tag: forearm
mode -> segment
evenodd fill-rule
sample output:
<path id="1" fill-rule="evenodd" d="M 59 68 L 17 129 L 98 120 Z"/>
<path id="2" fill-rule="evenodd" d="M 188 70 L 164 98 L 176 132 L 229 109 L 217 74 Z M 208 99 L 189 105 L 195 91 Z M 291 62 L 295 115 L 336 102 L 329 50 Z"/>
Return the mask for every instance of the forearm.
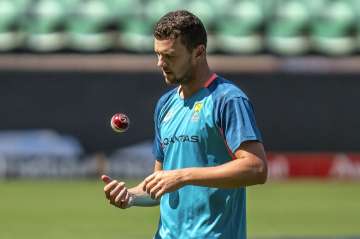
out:
<path id="1" fill-rule="evenodd" d="M 252 161 L 245 159 L 236 159 L 229 162 L 219 166 L 211 167 L 191 168 L 181 169 L 182 180 L 184 185 L 194 185 L 211 187 L 226 188 L 234 188 L 248 186 L 257 184 L 261 184 L 265 182 L 267 177 L 267 169 L 266 164 L 263 160 L 259 159 L 255 161 L 253 159 Z"/>
<path id="2" fill-rule="evenodd" d="M 135 187 L 129 189 L 130 197 L 129 202 L 129 206 L 149 207 L 159 205 L 159 200 L 152 199 L 147 192 L 143 191 L 143 182 L 141 183 Z"/>

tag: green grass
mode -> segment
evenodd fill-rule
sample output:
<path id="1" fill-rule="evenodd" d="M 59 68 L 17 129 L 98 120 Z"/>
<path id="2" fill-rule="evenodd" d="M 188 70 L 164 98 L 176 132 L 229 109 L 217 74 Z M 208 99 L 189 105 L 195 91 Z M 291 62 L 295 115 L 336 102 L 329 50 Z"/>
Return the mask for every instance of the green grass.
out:
<path id="1" fill-rule="evenodd" d="M 250 236 L 346 236 L 360 236 L 360 182 L 348 182 L 306 181 L 292 181 L 288 182 L 271 183 L 263 186 L 255 186 L 248 189 L 248 228 Z"/>
<path id="2" fill-rule="evenodd" d="M 103 196 L 102 183 L 97 181 L 24 181 L 0 181 L 0 238 L 9 239 L 42 239 L 73 239 L 96 239 L 100 238 L 113 239 L 133 239 L 151 238 L 156 228 L 159 214 L 158 207 L 148 208 L 133 208 L 126 210 L 117 209 L 108 204 Z M 288 182 L 274 182 L 261 186 L 256 186 L 248 188 L 248 237 L 305 236 L 347 236 L 360 235 L 360 183 L 350 182 L 294 181 Z"/>

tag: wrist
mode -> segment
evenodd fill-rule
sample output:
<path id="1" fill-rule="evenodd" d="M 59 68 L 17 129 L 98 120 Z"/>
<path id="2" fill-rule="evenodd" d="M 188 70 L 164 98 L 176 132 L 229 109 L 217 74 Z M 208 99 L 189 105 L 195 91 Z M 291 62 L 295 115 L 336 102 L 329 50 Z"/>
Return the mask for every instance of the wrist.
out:
<path id="1" fill-rule="evenodd" d="M 133 194 L 132 193 L 129 197 L 129 199 L 127 204 L 127 208 L 129 208 L 135 205 L 136 200 L 136 196 Z"/>
<path id="2" fill-rule="evenodd" d="M 183 169 L 180 169 L 180 174 L 179 181 L 180 181 L 182 186 L 185 186 L 191 184 L 192 176 L 192 168 L 187 168 Z"/>

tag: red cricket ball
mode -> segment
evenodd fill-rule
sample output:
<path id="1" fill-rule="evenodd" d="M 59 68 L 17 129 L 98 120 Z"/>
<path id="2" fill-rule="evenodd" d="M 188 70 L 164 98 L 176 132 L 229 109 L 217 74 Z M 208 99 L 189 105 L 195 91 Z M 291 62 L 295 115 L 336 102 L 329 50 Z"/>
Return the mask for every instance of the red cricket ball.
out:
<path id="1" fill-rule="evenodd" d="M 116 132 L 121 133 L 127 131 L 129 127 L 130 123 L 130 121 L 126 114 L 121 113 L 117 113 L 113 115 L 111 119 L 111 128 Z"/>

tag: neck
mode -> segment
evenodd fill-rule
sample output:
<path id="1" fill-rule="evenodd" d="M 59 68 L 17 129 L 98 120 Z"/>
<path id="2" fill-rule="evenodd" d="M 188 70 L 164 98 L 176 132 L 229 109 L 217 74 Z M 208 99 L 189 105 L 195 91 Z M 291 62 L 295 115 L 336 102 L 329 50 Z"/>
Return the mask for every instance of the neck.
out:
<path id="1" fill-rule="evenodd" d="M 180 84 L 179 91 L 180 97 L 184 99 L 189 97 L 196 93 L 197 92 L 202 88 L 203 88 L 208 79 L 211 77 L 212 73 L 209 68 L 207 62 L 203 67 L 199 67 L 198 69 L 193 72 L 195 73 L 191 76 L 191 80 L 189 81 L 185 84 Z"/>

